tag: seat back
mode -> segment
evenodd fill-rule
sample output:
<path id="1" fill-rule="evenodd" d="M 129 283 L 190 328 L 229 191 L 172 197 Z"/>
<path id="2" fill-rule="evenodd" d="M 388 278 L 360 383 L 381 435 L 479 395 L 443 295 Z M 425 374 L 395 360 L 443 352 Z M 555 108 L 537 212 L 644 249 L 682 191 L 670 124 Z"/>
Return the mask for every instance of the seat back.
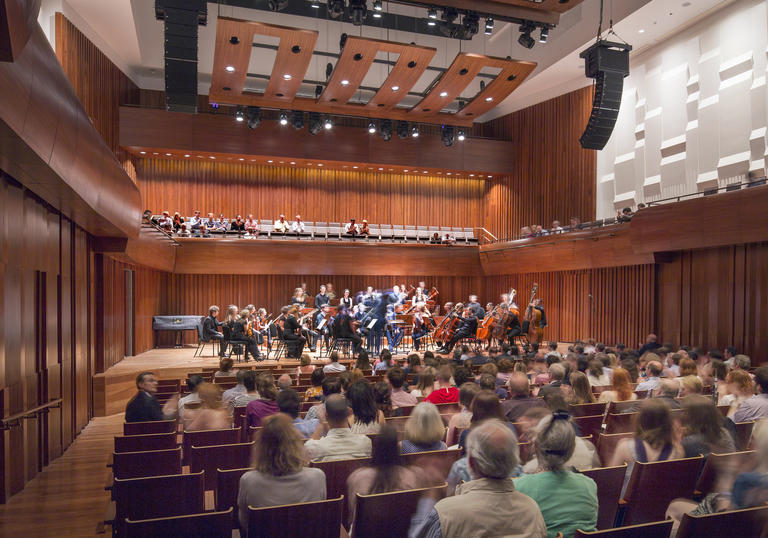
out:
<path id="1" fill-rule="evenodd" d="M 621 440 L 631 438 L 633 434 L 629 433 L 608 434 L 600 433 L 597 439 L 596 447 L 600 460 L 604 466 L 608 465 L 611 461 L 617 446 Z"/>
<path id="2" fill-rule="evenodd" d="M 174 449 L 132 452 L 113 453 L 113 474 L 116 479 L 122 479 L 181 474 L 181 447 Z"/>
<path id="3" fill-rule="evenodd" d="M 380 235 L 382 239 L 392 239 L 393 235 L 393 230 L 391 225 L 387 224 L 383 224 L 381 225 L 380 226 Z"/>
<path id="4" fill-rule="evenodd" d="M 443 491 L 443 496 L 446 485 L 444 484 L 435 488 L 423 488 L 376 494 L 364 495 L 356 494 L 354 524 L 352 530 L 352 538 L 388 538 L 392 536 L 407 536 L 412 516 L 416 511 L 419 500 L 434 489 Z"/>
<path id="5" fill-rule="evenodd" d="M 580 416 L 588 416 L 601 415 L 605 413 L 606 403 L 588 403 L 584 404 L 575 404 L 569 405 L 570 414 L 575 417 Z"/>
<path id="6" fill-rule="evenodd" d="M 443 450 L 413 453 L 402 455 L 402 462 L 403 465 L 426 470 L 429 476 L 447 477 L 454 462 L 461 458 L 462 455 L 460 450 L 452 449 L 454 450 Z"/>
<path id="7" fill-rule="evenodd" d="M 624 477 L 626 473 L 627 465 L 624 464 L 620 466 L 596 468 L 583 471 L 581 473 L 594 480 L 597 486 L 598 504 L 598 512 L 597 529 L 609 529 L 613 527 L 618 509 Z"/>
<path id="8" fill-rule="evenodd" d="M 115 502 L 115 528 L 121 535 L 125 519 L 137 520 L 191 514 L 202 512 L 204 507 L 203 473 L 185 474 L 176 473 L 171 475 L 144 478 L 122 479 L 115 479 L 112 491 L 112 497 Z"/>
<path id="9" fill-rule="evenodd" d="M 732 484 L 728 483 L 720 484 L 717 482 L 732 479 L 740 470 L 751 468 L 756 458 L 756 451 L 743 451 L 726 454 L 718 454 L 712 453 L 707 457 L 702 471 L 698 479 L 695 489 L 697 493 L 703 496 L 711 492 L 720 491 L 730 491 Z"/>
<path id="10" fill-rule="evenodd" d="M 327 538 L 340 536 L 342 507 L 344 503 L 344 496 L 337 498 L 321 501 L 262 508 L 248 508 L 248 538 L 271 538 L 279 536 L 310 538 Z"/>
<path id="11" fill-rule="evenodd" d="M 624 515 L 624 524 L 628 525 L 651 522 L 664 519 L 666 510 L 670 502 L 677 498 L 691 498 L 704 460 L 703 456 L 698 457 L 647 463 L 635 462 L 625 494 L 624 499 L 627 505 Z"/>
<path id="12" fill-rule="evenodd" d="M 347 491 L 347 477 L 354 471 L 359 468 L 370 465 L 371 458 L 356 458 L 351 459 L 321 462 L 311 462 L 309 466 L 321 469 L 325 473 L 327 497 L 330 499 L 345 495 Z M 348 517 L 348 506 L 346 502 L 342 509 L 345 522 Z"/>
<path id="13" fill-rule="evenodd" d="M 755 423 L 754 421 L 743 422 L 735 423 L 735 427 L 737 436 L 736 443 L 736 448 L 739 450 L 745 450 L 748 448 L 752 433 L 753 428 Z"/>
<path id="14" fill-rule="evenodd" d="M 240 478 L 247 472 L 254 469 L 250 468 L 242 468 L 240 469 L 226 469 L 228 470 L 217 469 L 217 475 L 216 488 L 214 492 L 215 506 L 215 510 L 221 511 L 232 508 L 232 526 L 235 528 L 239 527 L 238 510 L 237 500 L 238 496 Z"/>
<path id="15" fill-rule="evenodd" d="M 592 440 L 596 440 L 601 432 L 603 415 L 594 415 L 592 416 L 584 416 L 574 417 L 573 421 L 578 427 L 582 437 L 592 436 Z"/>
<path id="16" fill-rule="evenodd" d="M 650 523 L 589 532 L 578 530 L 574 533 L 574 538 L 598 537 L 601 538 L 669 538 L 672 528 L 673 520 L 669 520 Z"/>
<path id="17" fill-rule="evenodd" d="M 137 435 L 174 432 L 176 428 L 176 419 L 171 420 L 123 423 L 123 435 Z"/>
<path id="18" fill-rule="evenodd" d="M 230 444 L 200 447 L 192 446 L 190 450 L 190 458 L 189 463 L 191 472 L 205 471 L 205 490 L 216 490 L 216 469 L 240 469 L 248 466 L 254 442 Z"/>
<path id="19" fill-rule="evenodd" d="M 677 538 L 689 538 L 706 536 L 708 538 L 752 537 L 765 536 L 766 526 L 768 522 L 768 506 L 722 512 L 699 516 L 693 516 L 687 513 L 683 517 L 677 533 Z"/>
<path id="20" fill-rule="evenodd" d="M 231 536 L 231 529 L 232 507 L 228 511 L 210 512 L 187 515 L 140 520 L 138 521 L 126 520 L 125 535 L 128 538 L 164 538 L 170 536 L 180 536 L 196 538 L 206 538 L 214 536 Z"/>
<path id="21" fill-rule="evenodd" d="M 617 414 L 608 414 L 606 418 L 606 428 L 605 433 L 609 434 L 633 432 L 635 428 L 636 421 L 639 413 L 621 413 Z"/>
<path id="22" fill-rule="evenodd" d="M 176 448 L 176 432 L 169 433 L 147 434 L 140 435 L 120 436 L 114 436 L 114 453 L 163 450 Z"/>
<path id="23" fill-rule="evenodd" d="M 183 461 L 188 464 L 190 455 L 190 450 L 193 445 L 198 447 L 233 444 L 240 442 L 241 433 L 240 429 L 227 428 L 229 429 L 204 430 L 194 431 L 184 431 L 182 440 L 183 454 Z"/>
<path id="24" fill-rule="evenodd" d="M 619 413 L 623 413 L 639 405 L 638 400 L 627 400 L 625 401 L 613 401 L 609 403 L 607 410 L 608 414 Z"/>

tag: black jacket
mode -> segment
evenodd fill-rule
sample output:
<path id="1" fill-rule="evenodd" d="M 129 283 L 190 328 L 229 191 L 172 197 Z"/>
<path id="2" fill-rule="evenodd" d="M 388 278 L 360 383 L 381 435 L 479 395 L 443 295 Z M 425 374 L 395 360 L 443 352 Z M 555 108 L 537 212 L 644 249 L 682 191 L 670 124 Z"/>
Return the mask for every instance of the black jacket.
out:
<path id="1" fill-rule="evenodd" d="M 220 322 L 215 318 L 208 314 L 203 323 L 203 335 L 205 339 L 210 339 L 214 333 L 218 333 L 217 328 L 218 327 L 222 326 L 222 322 Z"/>
<path id="2" fill-rule="evenodd" d="M 164 416 L 162 411 L 162 407 L 157 399 L 152 395 L 142 390 L 140 390 L 130 401 L 127 405 L 125 419 L 126 422 L 134 422 L 157 421 L 164 420 Z"/>

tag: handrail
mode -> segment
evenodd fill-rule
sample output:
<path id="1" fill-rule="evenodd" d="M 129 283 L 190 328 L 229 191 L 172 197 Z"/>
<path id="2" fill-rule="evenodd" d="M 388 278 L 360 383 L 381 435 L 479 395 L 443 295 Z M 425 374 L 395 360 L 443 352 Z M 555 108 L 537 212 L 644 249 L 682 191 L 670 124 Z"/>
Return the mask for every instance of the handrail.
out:
<path id="1" fill-rule="evenodd" d="M 655 205 L 659 205 L 671 202 L 678 202 L 682 200 L 697 197 L 709 196 L 723 192 L 729 192 L 735 190 L 739 190 L 742 188 L 746 188 L 763 185 L 766 183 L 766 176 L 762 176 L 751 180 L 739 183 L 733 183 L 711 189 L 707 189 L 703 191 L 699 191 L 648 202 L 646 205 L 649 207 Z"/>
<path id="2" fill-rule="evenodd" d="M 15 425 L 20 425 L 19 420 L 27 418 L 33 418 L 44 412 L 48 412 L 48 409 L 53 408 L 61 407 L 63 399 L 59 398 L 50 401 L 28 410 L 0 419 L 0 430 L 5 430 L 9 429 Z"/>
<path id="3" fill-rule="evenodd" d="M 175 246 L 180 246 L 180 244 L 176 241 L 172 235 L 168 233 L 156 224 L 150 220 L 143 220 L 142 224 L 142 228 L 149 229 L 158 232 L 162 234 L 163 238 L 168 240 Z"/>
<path id="4" fill-rule="evenodd" d="M 498 238 L 493 234 L 489 231 L 483 227 L 477 227 L 476 230 L 481 230 L 486 234 L 493 240 L 491 241 L 498 241 Z"/>
<path id="5" fill-rule="evenodd" d="M 552 245 L 561 243 L 583 241 L 589 240 L 594 241 L 600 239 L 593 234 L 585 235 L 578 232 L 580 232 L 600 230 L 606 232 L 599 235 L 602 237 L 616 237 L 616 229 L 623 223 L 617 223 L 599 227 L 585 228 L 569 232 L 554 234 L 547 236 L 539 236 L 526 238 L 510 239 L 503 239 L 495 243 L 510 243 L 532 239 L 551 238 L 545 241 L 527 242 L 524 244 L 508 246 L 504 250 L 510 250 L 537 246 Z M 560 239 L 554 240 L 555 236 Z"/>

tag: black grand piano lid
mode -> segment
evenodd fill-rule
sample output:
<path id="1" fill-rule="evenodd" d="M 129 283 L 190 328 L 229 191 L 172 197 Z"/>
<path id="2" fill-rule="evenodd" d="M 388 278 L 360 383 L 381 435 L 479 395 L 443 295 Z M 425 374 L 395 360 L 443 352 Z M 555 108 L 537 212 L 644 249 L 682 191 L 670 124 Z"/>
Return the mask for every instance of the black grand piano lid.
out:
<path id="1" fill-rule="evenodd" d="M 178 315 L 174 316 L 153 316 L 153 322 L 152 324 L 153 330 L 191 330 L 196 329 L 201 320 L 201 316 L 197 315 Z"/>

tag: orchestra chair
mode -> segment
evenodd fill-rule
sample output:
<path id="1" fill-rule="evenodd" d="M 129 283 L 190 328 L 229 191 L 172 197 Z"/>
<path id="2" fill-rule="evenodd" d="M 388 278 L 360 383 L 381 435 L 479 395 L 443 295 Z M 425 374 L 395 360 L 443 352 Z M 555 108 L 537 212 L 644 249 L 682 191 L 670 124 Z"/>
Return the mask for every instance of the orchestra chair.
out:
<path id="1" fill-rule="evenodd" d="M 596 447 L 600 460 L 603 465 L 607 465 L 611 460 L 618 444 L 624 439 L 628 439 L 633 437 L 633 433 L 628 432 L 626 433 L 608 434 L 600 433 L 597 438 Z"/>
<path id="2" fill-rule="evenodd" d="M 151 477 L 127 479 L 116 479 L 112 491 L 112 497 L 115 503 L 115 517 L 112 521 L 113 533 L 119 536 L 125 536 L 125 519 L 137 520 L 199 513 L 204 511 L 203 473 L 184 474 L 174 473 L 174 474 Z"/>
<path id="3" fill-rule="evenodd" d="M 597 529 L 611 529 L 614 525 L 619 506 L 619 502 L 624 479 L 627 467 L 626 463 L 619 466 L 597 468 L 581 471 L 582 474 L 594 480 L 597 486 L 598 506 L 598 510 Z"/>
<path id="4" fill-rule="evenodd" d="M 124 436 L 114 436 L 114 453 L 164 450 L 177 448 L 177 434 L 175 432 L 147 434 Z"/>
<path id="5" fill-rule="evenodd" d="M 174 449 L 113 453 L 112 464 L 112 469 L 115 479 L 122 479 L 181 474 L 181 446 Z"/>
<path id="6" fill-rule="evenodd" d="M 328 229 L 327 222 L 321 222 L 317 221 L 315 227 L 314 238 L 320 238 L 327 241 L 328 235 Z"/>
<path id="7" fill-rule="evenodd" d="M 574 417 L 601 415 L 605 413 L 607 403 L 601 403 L 569 404 L 569 413 Z"/>
<path id="8" fill-rule="evenodd" d="M 238 509 L 237 500 L 238 496 L 240 479 L 247 472 L 253 470 L 253 468 L 242 468 L 238 469 L 217 469 L 217 475 L 216 488 L 214 492 L 215 511 L 224 511 L 228 509 L 232 509 L 232 528 L 239 528 Z"/>
<path id="9" fill-rule="evenodd" d="M 403 465 L 423 469 L 431 469 L 434 473 L 429 476 L 447 477 L 453 464 L 462 457 L 461 451 L 456 449 L 447 449 L 443 450 L 405 454 L 401 456 Z M 436 486 L 440 484 L 432 484 L 432 486 Z"/>
<path id="10" fill-rule="evenodd" d="M 589 532 L 588 531 L 576 530 L 573 538 L 586 538 L 590 537 L 603 538 L 669 538 L 673 524 L 673 520 L 672 519 L 650 523 L 600 530 Z"/>
<path id="11" fill-rule="evenodd" d="M 438 498 L 445 496 L 446 483 L 436 487 L 430 487 L 367 495 L 357 493 L 354 518 L 350 536 L 354 538 L 389 538 L 393 536 L 407 536 L 412 516 L 416 511 L 419 500 L 433 490 L 442 490 Z"/>
<path id="12" fill-rule="evenodd" d="M 233 428 L 241 430 L 241 442 L 244 442 L 247 428 L 246 423 L 246 412 L 247 406 L 239 406 L 234 408 L 233 413 Z"/>
<path id="13" fill-rule="evenodd" d="M 344 499 L 343 495 L 337 498 L 327 500 L 262 508 L 248 507 L 248 538 L 272 538 L 280 536 L 308 538 L 337 538 L 342 536 L 341 516 Z"/>
<path id="14" fill-rule="evenodd" d="M 255 440 L 255 436 L 262 428 L 262 426 L 249 426 L 247 431 L 246 434 L 247 438 L 246 436 L 245 442 L 251 441 Z"/>
<path id="15" fill-rule="evenodd" d="M 233 444 L 240 442 L 242 431 L 238 428 L 229 428 L 225 429 L 204 430 L 190 431 L 184 431 L 182 437 L 182 446 L 183 450 L 182 455 L 182 460 L 185 465 L 189 464 L 190 452 L 192 446 L 200 447 Z"/>
<path id="16" fill-rule="evenodd" d="M 717 491 L 730 491 L 732 488 L 732 482 L 736 475 L 735 471 L 740 470 L 744 470 L 754 467 L 756 452 L 752 450 L 721 454 L 711 453 L 706 459 L 704 466 L 696 484 L 694 498 L 702 498 L 709 493 Z M 719 477 L 732 476 L 732 479 L 729 479 L 727 484 L 719 484 Z"/>
<path id="17" fill-rule="evenodd" d="M 754 421 L 742 422 L 734 423 L 737 436 L 736 443 L 736 448 L 739 450 L 746 450 L 749 446 L 753 428 L 755 423 Z"/>
<path id="18" fill-rule="evenodd" d="M 580 436 L 585 437 L 590 436 L 595 442 L 602 430 L 603 415 L 597 414 L 599 415 L 573 417 L 572 419 L 574 424 L 579 428 Z"/>
<path id="19" fill-rule="evenodd" d="M 205 490 L 216 490 L 216 469 L 236 469 L 248 467 L 255 442 L 247 442 L 245 443 L 237 443 L 199 447 L 192 445 L 190 449 L 189 467 L 192 473 L 205 471 Z"/>
<path id="20" fill-rule="evenodd" d="M 515 336 L 511 338 L 511 344 L 527 349 L 529 345 L 529 341 L 526 334 L 521 334 Z"/>
<path id="21" fill-rule="evenodd" d="M 165 538 L 171 536 L 182 536 L 189 538 L 227 537 L 232 534 L 231 529 L 232 507 L 228 510 L 219 512 L 208 512 L 195 514 L 139 520 L 126 519 L 126 538 Z"/>
<path id="22" fill-rule="evenodd" d="M 687 513 L 683 517 L 676 536 L 678 538 L 689 538 L 705 536 L 709 538 L 756 537 L 765 537 L 768 529 L 768 506 L 757 507 L 698 516 L 693 516 Z"/>
<path id="23" fill-rule="evenodd" d="M 175 419 L 170 420 L 139 422 L 127 422 L 123 424 L 123 433 L 125 436 L 134 435 L 150 434 L 175 432 L 177 423 Z"/>
<path id="24" fill-rule="evenodd" d="M 394 240 L 394 233 L 392 225 L 386 224 L 381 224 L 379 228 L 379 240 L 391 242 Z"/>
<path id="25" fill-rule="evenodd" d="M 346 358 L 351 356 L 353 353 L 353 341 L 348 338 L 333 338 L 331 344 L 329 352 L 329 356 L 333 351 L 337 351 L 342 356 Z"/>
<path id="26" fill-rule="evenodd" d="M 211 356 L 215 356 L 215 346 L 219 345 L 217 340 L 210 338 L 206 340 L 204 336 L 203 327 L 203 322 L 205 318 L 202 316 L 199 322 L 196 327 L 198 336 L 198 346 L 195 352 L 194 351 L 193 357 L 202 357 L 202 354 L 207 343 L 211 345 Z"/>
<path id="27" fill-rule="evenodd" d="M 627 413 L 611 414 L 609 413 L 606 417 L 606 424 L 605 433 L 610 434 L 633 432 L 635 429 L 636 421 L 639 413 Z"/>
<path id="28" fill-rule="evenodd" d="M 688 458 L 647 463 L 635 462 L 624 497 L 619 504 L 624 508 L 622 517 L 622 525 L 630 525 L 662 520 L 671 501 L 677 498 L 691 498 L 704 462 L 704 457 L 700 455 L 693 458 Z"/>

